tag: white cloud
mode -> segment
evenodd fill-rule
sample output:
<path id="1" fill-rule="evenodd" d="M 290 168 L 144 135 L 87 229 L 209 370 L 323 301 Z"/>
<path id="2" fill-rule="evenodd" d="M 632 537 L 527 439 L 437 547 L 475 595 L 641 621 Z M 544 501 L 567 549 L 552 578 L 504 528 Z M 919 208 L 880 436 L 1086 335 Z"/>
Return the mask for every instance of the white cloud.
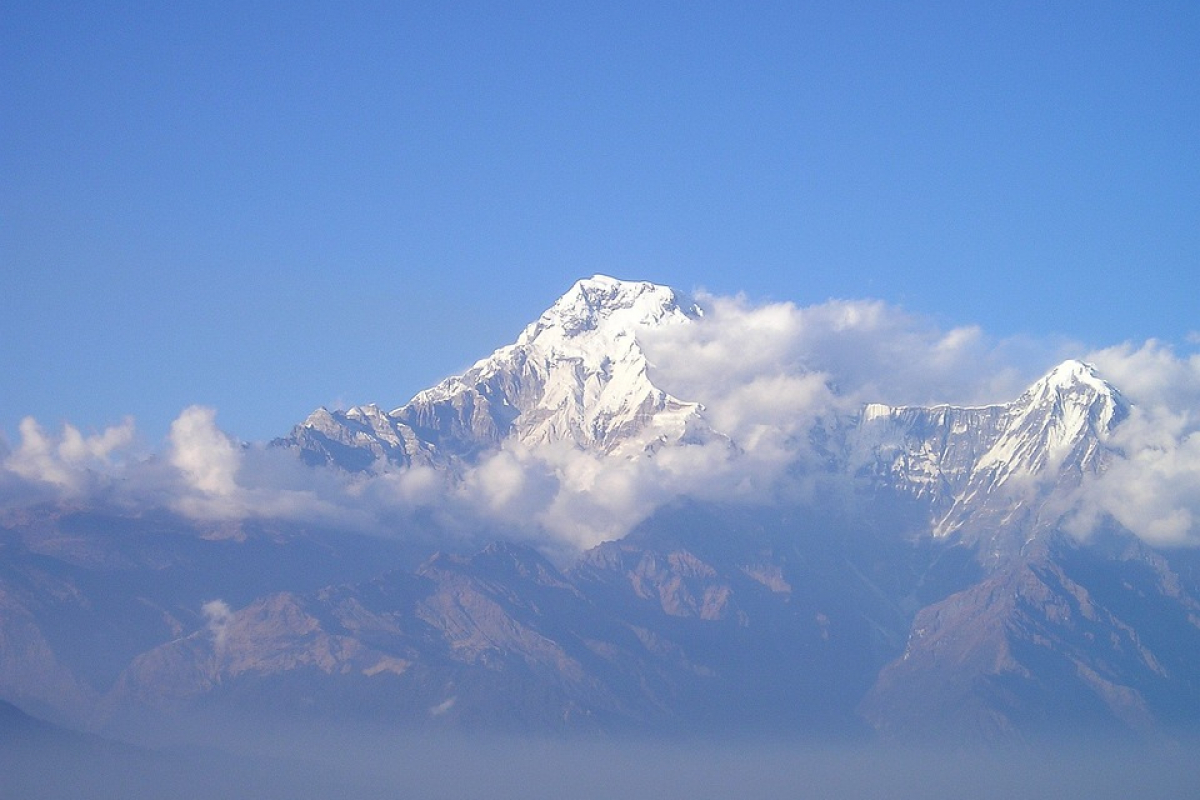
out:
<path id="1" fill-rule="evenodd" d="M 732 390 L 744 390 L 755 382 L 780 378 L 820 377 L 832 391 L 814 409 L 835 405 L 845 407 L 868 401 L 896 404 L 943 403 L 970 404 L 1010 400 L 1063 354 L 1063 344 L 1045 345 L 1018 339 L 994 340 L 972 325 L 944 331 L 928 320 L 877 300 L 838 300 L 803 308 L 788 302 L 754 306 L 742 298 L 706 297 L 709 313 L 696 325 L 667 327 L 643 337 L 658 382 L 676 396 L 705 403 L 717 413 L 720 402 Z"/>
<path id="2" fill-rule="evenodd" d="M 192 488 L 206 495 L 227 496 L 234 494 L 237 489 L 236 475 L 240 466 L 240 454 L 238 445 L 215 426 L 215 409 L 193 406 L 184 410 L 170 426 L 170 461 L 185 477 Z"/>
<path id="3" fill-rule="evenodd" d="M 1153 339 L 1139 345 L 1128 343 L 1091 352 L 1084 359 L 1092 363 L 1133 403 L 1149 407 L 1182 409 L 1195 408 L 1200 404 L 1200 354 L 1183 357 L 1177 356 L 1169 345 Z"/>
<path id="4" fill-rule="evenodd" d="M 1200 356 L 1179 357 L 1165 344 L 1153 340 L 1140 345 L 1125 344 L 1093 352 L 1087 356 L 1133 405 L 1130 417 L 1116 428 L 1109 443 L 1121 453 L 1105 473 L 1087 483 L 1081 495 L 1081 508 L 1074 522 L 1075 532 L 1086 533 L 1106 514 L 1153 545 L 1200 545 Z"/>
<path id="5" fill-rule="evenodd" d="M 503 448 L 495 453 L 485 457 L 479 465 L 468 473 L 466 485 L 469 492 L 473 489 L 486 508 L 493 513 L 500 513 L 510 509 L 525 492 L 531 480 L 530 469 L 519 461 L 517 456 L 508 448 Z"/>
<path id="6" fill-rule="evenodd" d="M 121 466 L 117 456 L 135 441 L 135 428 L 132 419 L 126 419 L 120 425 L 109 427 L 97 434 L 86 436 L 69 424 L 64 424 L 61 434 L 57 437 L 46 433 L 34 418 L 26 417 L 19 424 L 20 443 L 16 450 L 8 454 L 3 463 L 4 468 L 27 480 L 52 485 L 68 495 L 76 495 L 96 486 L 99 481 L 115 472 Z"/>
<path id="7" fill-rule="evenodd" d="M 669 477 L 650 465 L 646 459 L 609 459 L 582 451 L 570 453 L 560 452 L 554 463 L 549 465 L 560 480 L 558 489 L 536 515 L 536 520 L 562 544 L 582 550 L 609 539 L 618 538 L 651 512 L 670 490 L 665 478 Z"/>
<path id="8" fill-rule="evenodd" d="M 184 410 L 171 426 L 169 437 L 169 460 L 181 479 L 170 495 L 169 505 L 184 515 L 197 519 L 276 518 L 334 522 L 358 528 L 374 526 L 371 514 L 353 503 L 354 491 L 347 477 L 328 471 L 305 468 L 292 453 L 258 445 L 242 445 L 217 427 L 215 409 L 193 406 Z"/>

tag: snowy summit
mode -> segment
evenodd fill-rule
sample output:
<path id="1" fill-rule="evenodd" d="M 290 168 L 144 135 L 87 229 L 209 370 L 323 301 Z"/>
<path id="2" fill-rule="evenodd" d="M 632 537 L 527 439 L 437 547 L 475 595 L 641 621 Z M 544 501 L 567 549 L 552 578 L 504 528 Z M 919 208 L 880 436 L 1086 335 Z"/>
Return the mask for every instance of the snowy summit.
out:
<path id="1" fill-rule="evenodd" d="M 516 343 L 500 348 L 468 370 L 416 395 L 410 402 L 384 415 L 376 406 L 355 407 L 343 413 L 319 409 L 293 432 L 290 442 L 300 447 L 309 462 L 334 464 L 351 469 L 367 469 L 385 462 L 451 465 L 511 440 L 531 447 L 562 442 L 600 453 L 632 455 L 688 436 L 702 428 L 699 405 L 674 398 L 654 385 L 647 376 L 649 366 L 638 335 L 649 328 L 690 323 L 703 317 L 700 307 L 670 287 L 597 275 L 578 282 L 518 336 Z"/>

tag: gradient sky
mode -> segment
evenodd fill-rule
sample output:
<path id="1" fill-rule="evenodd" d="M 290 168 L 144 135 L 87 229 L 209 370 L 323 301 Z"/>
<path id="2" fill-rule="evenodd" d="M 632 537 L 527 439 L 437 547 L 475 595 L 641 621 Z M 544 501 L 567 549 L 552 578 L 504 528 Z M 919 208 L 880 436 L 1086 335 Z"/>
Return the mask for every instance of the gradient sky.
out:
<path id="1" fill-rule="evenodd" d="M 11 443 L 21 417 L 95 430 L 131 414 L 152 445 L 184 406 L 216 406 L 221 427 L 248 441 L 281 435 L 318 405 L 376 402 L 388 408 L 507 342 L 579 277 L 599 273 L 806 305 L 834 298 L 880 298 L 948 326 L 978 324 L 995 337 L 1067 338 L 1093 347 L 1157 337 L 1185 352 L 1196 348 L 1200 286 L 1200 4 L 1182 3 L 590 3 L 302 3 L 15 3 L 0 9 L 0 429 Z"/>

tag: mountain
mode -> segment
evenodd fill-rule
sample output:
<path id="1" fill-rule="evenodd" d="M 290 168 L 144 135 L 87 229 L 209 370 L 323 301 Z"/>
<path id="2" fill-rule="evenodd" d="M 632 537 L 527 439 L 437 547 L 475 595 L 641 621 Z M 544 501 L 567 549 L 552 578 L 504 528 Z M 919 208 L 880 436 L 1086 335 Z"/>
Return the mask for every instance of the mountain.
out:
<path id="1" fill-rule="evenodd" d="M 1158 553 L 1111 530 L 1101 541 L 1082 544 L 1060 536 L 984 575 L 979 581 L 917 611 L 903 653 L 883 669 L 858 709 L 871 724 L 889 737 L 956 736 L 968 740 L 1027 737 L 1033 733 L 1087 731 L 1095 735 L 1160 737 L 1193 731 L 1200 716 L 1200 613 L 1196 554 L 1186 551 Z"/>
<path id="2" fill-rule="evenodd" d="M 281 443 L 298 449 L 308 463 L 334 465 L 356 472 L 391 465 L 424 464 L 451 469 L 508 440 L 532 447 L 562 442 L 607 455 L 622 455 L 709 434 L 696 403 L 683 402 L 656 387 L 648 377 L 649 365 L 637 335 L 644 329 L 691 323 L 703 314 L 697 304 L 671 289 L 645 282 L 626 282 L 599 275 L 580 281 L 522 332 L 514 344 L 501 348 L 463 373 L 418 394 L 406 404 L 386 414 L 373 404 L 343 411 L 316 410 Z"/>
<path id="3" fill-rule="evenodd" d="M 866 733 L 853 707 L 903 640 L 906 618 L 863 573 L 879 567 L 813 520 L 803 520 L 805 547 L 797 546 L 794 522 L 771 512 L 746 517 L 745 510 L 683 506 L 668 509 L 625 541 L 600 545 L 565 572 L 525 545 L 493 544 L 472 555 L 436 554 L 414 571 L 395 571 L 361 584 L 330 586 L 312 593 L 273 593 L 232 612 L 218 636 L 205 627 L 138 656 L 115 687 L 116 704 L 160 709 L 257 706 L 266 711 L 303 711 L 429 726 L 529 731 L 619 731 L 702 732 L 717 724 L 725 730 L 804 730 L 842 736 Z M 714 549 L 714 539 L 736 534 Z"/>
<path id="4" fill-rule="evenodd" d="M 206 629 L 205 604 L 218 599 L 240 606 L 272 591 L 313 591 L 332 581 L 365 580 L 376 574 L 382 564 L 409 565 L 417 562 L 407 544 L 312 525 L 256 521 L 204 523 L 161 510 L 131 513 L 126 509 L 41 506 L 0 516 L 0 696 L 51 722 L 87 728 L 96 726 L 109 712 L 104 698 L 138 655 L 197 628 Z"/>
<path id="5" fill-rule="evenodd" d="M 800 435 L 820 457 L 782 465 L 788 473 L 814 472 L 816 490 L 771 500 L 682 492 L 659 505 L 626 535 L 557 562 L 526 544 L 499 540 L 483 546 L 441 529 L 436 515 L 398 519 L 387 536 L 369 536 L 303 520 L 198 521 L 164 509 L 41 505 L 0 517 L 0 696 L 55 722 L 125 733 L 198 715 L 245 714 L 414 728 L 599 733 L 626 731 L 690 734 L 737 731 L 827 737 L 1022 741 L 1079 728 L 1148 739 L 1191 735 L 1200 719 L 1200 560 L 1191 549 L 1154 549 L 1107 517 L 1088 541 L 1066 532 L 1090 484 L 1125 456 L 1112 442 L 1135 409 L 1093 366 L 1072 359 L 1057 366 L 1010 402 L 981 406 L 837 406 Z M 702 307 L 668 287 L 598 276 L 578 282 L 509 345 L 395 408 L 320 409 L 274 444 L 320 472 L 358 480 L 417 467 L 462 482 L 496 450 L 581 453 L 595 463 L 641 463 L 711 446 L 734 463 L 750 446 L 719 427 L 701 402 L 665 391 L 643 345 L 650 332 L 706 324 Z"/>
<path id="6" fill-rule="evenodd" d="M 1053 528 L 1068 509 L 1070 492 L 1079 488 L 1084 476 L 1100 474 L 1113 454 L 1106 442 L 1115 427 L 1129 415 L 1129 405 L 1117 389 L 1099 377 L 1093 366 L 1071 359 L 1054 368 L 1013 402 L 983 407 L 891 407 L 875 403 L 864 407 L 850 443 L 852 469 L 876 483 L 920 500 L 930 507 L 932 534 L 941 538 L 956 533 L 974 537 L 988 536 L 996 557 L 1024 544 L 1021 539 L 1034 529 Z"/>

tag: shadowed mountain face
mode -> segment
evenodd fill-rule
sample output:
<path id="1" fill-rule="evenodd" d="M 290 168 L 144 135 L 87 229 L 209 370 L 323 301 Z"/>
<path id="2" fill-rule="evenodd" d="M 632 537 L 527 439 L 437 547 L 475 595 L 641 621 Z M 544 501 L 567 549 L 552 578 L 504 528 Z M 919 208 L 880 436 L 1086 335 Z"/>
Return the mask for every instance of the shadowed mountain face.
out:
<path id="1" fill-rule="evenodd" d="M 885 668 L 859 710 L 880 729 L 898 736 L 944 734 L 948 729 L 969 736 L 998 736 L 1032 732 L 1063 733 L 1084 728 L 1095 732 L 1149 734 L 1192 727 L 1200 716 L 1200 668 L 1195 657 L 1200 640 L 1194 553 L 1175 553 L 1175 565 L 1137 542 L 1117 538 L 1084 546 L 1058 539 L 1040 552 L 996 570 L 981 581 L 917 612 L 904 654 Z"/>
<path id="2" fill-rule="evenodd" d="M 373 566 L 399 565 L 378 575 L 322 546 L 298 575 L 277 563 L 282 554 L 314 546 L 294 531 L 267 543 L 180 539 L 175 560 L 113 571 L 24 555 L 6 560 L 4 644 L 6 695 L 53 718 L 126 731 L 145 722 L 220 710 L 438 729 L 541 731 L 777 732 L 838 737 L 962 735 L 1021 739 L 1080 726 L 1150 737 L 1192 727 L 1200 717 L 1196 648 L 1200 643 L 1195 558 L 1177 552 L 1171 560 L 1120 534 L 1084 547 L 1060 536 L 999 568 L 987 568 L 970 545 L 948 540 L 913 541 L 808 513 L 684 504 L 665 509 L 623 540 L 598 546 L 564 572 L 529 547 L 498 543 L 470 555 L 437 554 L 412 567 L 403 553 L 376 552 Z M 245 588 L 218 603 L 193 585 L 220 579 Z M 323 584 L 337 570 L 345 579 Z"/>
<path id="3" fill-rule="evenodd" d="M 1191 550 L 1156 551 L 1113 523 L 1085 543 L 1063 533 L 1085 485 L 1121 457 L 1110 440 L 1132 411 L 1122 394 L 1086 364 L 1069 360 L 1011 402 L 981 407 L 835 407 L 802 436 L 807 456 L 787 468 L 816 472 L 813 491 L 773 502 L 690 496 L 667 502 L 624 537 L 555 564 L 525 544 L 425 547 L 418 542 L 454 541 L 433 523 L 400 522 L 390 536 L 371 537 L 293 521 L 198 522 L 170 512 L 40 506 L 7 513 L 0 528 L 0 696 L 53 721 L 117 732 L 213 712 L 436 730 L 548 732 L 775 733 L 844 738 L 1026 739 L 1076 728 L 1149 738 L 1186 733 L 1200 721 L 1200 562 Z M 319 409 L 279 444 L 313 467 L 360 479 L 418 468 L 439 473 L 451 487 L 498 448 L 584 454 L 594 462 L 671 460 L 707 447 L 732 460 L 751 447 L 715 425 L 704 406 L 656 386 L 641 338 L 646 332 L 702 324 L 703 310 L 668 288 L 598 277 L 578 284 L 509 346 L 388 413 L 370 405 L 339 413 Z"/>

